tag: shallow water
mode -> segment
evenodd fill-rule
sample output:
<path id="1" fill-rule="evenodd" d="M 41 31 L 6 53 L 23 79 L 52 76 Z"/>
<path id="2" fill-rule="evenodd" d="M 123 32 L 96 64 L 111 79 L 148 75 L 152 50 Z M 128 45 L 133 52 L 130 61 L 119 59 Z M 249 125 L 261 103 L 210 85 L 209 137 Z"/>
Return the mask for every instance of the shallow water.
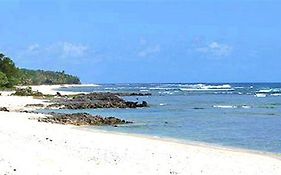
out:
<path id="1" fill-rule="evenodd" d="M 87 87 L 64 88 L 61 90 L 72 91 L 91 92 L 96 91 L 125 92 L 135 92 L 152 93 L 152 96 L 144 97 L 124 97 L 129 100 L 138 101 L 146 100 L 150 105 L 150 108 L 132 109 L 105 109 L 75 110 L 75 112 L 86 112 L 93 114 L 99 114 L 105 116 L 113 116 L 134 121 L 134 124 L 117 127 L 97 127 L 101 129 L 121 132 L 142 134 L 163 137 L 168 137 L 193 141 L 203 142 L 227 146 L 232 146 L 237 147 L 277 153 L 281 153 L 281 84 L 273 84 L 102 84 L 99 86 Z M 59 112 L 74 112 L 73 110 L 62 110 Z M 262 98 L 257 97 L 257 94 L 264 97 Z"/>

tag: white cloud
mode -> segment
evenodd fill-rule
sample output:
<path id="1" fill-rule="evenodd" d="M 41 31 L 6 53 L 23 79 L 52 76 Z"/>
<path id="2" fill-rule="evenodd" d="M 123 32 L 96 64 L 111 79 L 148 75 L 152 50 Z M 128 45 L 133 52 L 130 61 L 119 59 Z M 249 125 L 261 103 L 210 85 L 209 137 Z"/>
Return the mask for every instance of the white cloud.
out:
<path id="1" fill-rule="evenodd" d="M 32 44 L 27 47 L 27 52 L 34 52 L 39 50 L 40 48 L 39 44 L 35 43 L 37 44 Z"/>
<path id="2" fill-rule="evenodd" d="M 143 38 L 141 38 L 139 42 L 141 46 L 142 45 L 146 45 L 147 44 L 147 40 Z"/>
<path id="3" fill-rule="evenodd" d="M 68 62 L 75 62 L 73 61 L 81 62 L 81 60 L 83 60 L 87 59 L 91 54 L 92 58 L 94 53 L 96 58 L 97 57 L 101 57 L 100 55 L 96 53 L 87 46 L 83 44 L 78 43 L 66 42 L 55 42 L 57 43 L 52 43 L 47 45 L 37 44 L 38 43 L 28 45 L 28 46 L 18 52 L 17 53 L 17 57 L 21 59 L 32 58 L 34 59 L 39 58 L 42 60 L 50 60 L 54 59 L 61 60 Z"/>
<path id="4" fill-rule="evenodd" d="M 137 55 L 140 57 L 147 57 L 160 52 L 161 50 L 161 49 L 160 45 L 156 45 L 154 46 L 150 46 L 146 47 L 140 51 L 139 51 Z"/>
<path id="5" fill-rule="evenodd" d="M 79 57 L 84 56 L 87 51 L 88 51 L 88 47 L 84 45 L 80 44 L 76 44 L 65 42 L 62 45 L 62 56 L 65 57 L 72 56 Z"/>
<path id="6" fill-rule="evenodd" d="M 76 57 L 82 57 L 86 55 L 89 50 L 89 49 L 86 45 L 73 43 L 67 42 L 60 42 L 51 45 L 47 47 L 46 47 L 45 51 L 50 52 L 50 53 L 58 55 L 58 56 L 63 58 Z"/>
<path id="7" fill-rule="evenodd" d="M 233 48 L 230 46 L 226 44 L 216 42 L 212 42 L 207 45 L 203 47 L 198 47 L 197 46 L 196 51 L 204 54 L 210 54 L 214 56 L 221 57 L 229 56 L 232 52 Z"/>

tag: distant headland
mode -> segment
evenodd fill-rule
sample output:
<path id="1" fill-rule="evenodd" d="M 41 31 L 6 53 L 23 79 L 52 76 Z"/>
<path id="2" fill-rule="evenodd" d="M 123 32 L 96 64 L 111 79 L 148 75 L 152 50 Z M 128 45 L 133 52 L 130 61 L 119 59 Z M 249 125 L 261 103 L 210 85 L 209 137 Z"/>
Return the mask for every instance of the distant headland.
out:
<path id="1" fill-rule="evenodd" d="M 22 68 L 18 68 L 15 64 L 12 59 L 2 53 L 0 53 L 0 88 L 3 89 L 7 88 L 11 88 L 17 85 L 43 85 L 43 84 L 47 85 L 68 84 L 81 84 L 81 83 L 80 79 L 76 76 L 71 75 L 67 74 L 63 71 L 60 72 L 56 71 L 35 70 L 31 70 Z"/>

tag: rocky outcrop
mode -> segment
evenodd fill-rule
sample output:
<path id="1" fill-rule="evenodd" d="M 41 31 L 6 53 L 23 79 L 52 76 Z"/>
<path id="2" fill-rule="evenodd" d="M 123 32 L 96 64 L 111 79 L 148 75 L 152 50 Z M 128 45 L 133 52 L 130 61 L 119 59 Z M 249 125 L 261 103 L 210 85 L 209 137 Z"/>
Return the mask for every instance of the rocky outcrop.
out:
<path id="1" fill-rule="evenodd" d="M 142 103 L 137 102 L 129 101 L 124 100 L 121 96 L 145 96 L 152 95 L 149 93 L 118 93 L 102 92 L 98 92 L 86 94 L 68 95 L 61 95 L 58 91 L 56 96 L 50 95 L 45 95 L 40 92 L 36 91 L 32 91 L 30 87 L 22 89 L 17 89 L 13 95 L 20 96 L 34 96 L 37 98 L 47 99 L 52 103 L 46 107 L 49 109 L 54 109 L 52 108 L 61 109 L 85 109 L 108 108 L 136 108 L 147 107 L 150 105 L 145 101 L 140 102 Z M 45 106 L 42 104 L 29 104 L 24 107 L 33 107 L 42 108 Z"/>
<path id="2" fill-rule="evenodd" d="M 26 107 L 30 107 L 43 108 L 44 106 L 44 104 L 28 104 L 24 106 Z"/>
<path id="3" fill-rule="evenodd" d="M 37 120 L 40 122 L 54 123 L 67 125 L 67 124 L 79 126 L 88 125 L 98 125 L 96 126 L 107 125 L 116 126 L 122 124 L 126 124 L 131 123 L 133 122 L 123 120 L 113 117 L 102 117 L 98 115 L 94 115 L 94 116 L 87 113 L 81 113 L 67 114 L 63 114 L 51 113 L 51 116 L 43 117 L 38 118 Z"/>
<path id="4" fill-rule="evenodd" d="M 47 106 L 47 108 L 51 108 L 66 109 L 88 109 L 107 108 L 135 108 L 144 107 L 148 107 L 148 106 L 147 102 L 143 101 L 142 103 L 134 102 L 130 102 L 124 101 L 126 102 L 99 102 L 95 103 L 87 102 L 70 102 L 58 103 L 52 104 Z"/>
<path id="5" fill-rule="evenodd" d="M 57 99 L 52 100 L 53 104 L 49 105 L 48 108 L 70 109 L 86 109 L 105 108 L 133 108 L 144 107 L 148 107 L 148 103 L 146 101 L 142 101 L 142 103 L 134 102 L 130 101 L 126 101 L 120 97 L 120 93 L 92 93 L 88 94 L 82 94 L 69 96 L 65 96 Z"/>
<path id="6" fill-rule="evenodd" d="M 123 96 L 150 96 L 153 94 L 149 93 L 115 93 L 116 95 Z"/>
<path id="7" fill-rule="evenodd" d="M 42 93 L 38 91 L 32 91 L 32 88 L 30 87 L 26 87 L 28 88 L 17 88 L 15 93 L 14 93 L 11 95 L 18 96 L 43 96 L 43 93 Z"/>

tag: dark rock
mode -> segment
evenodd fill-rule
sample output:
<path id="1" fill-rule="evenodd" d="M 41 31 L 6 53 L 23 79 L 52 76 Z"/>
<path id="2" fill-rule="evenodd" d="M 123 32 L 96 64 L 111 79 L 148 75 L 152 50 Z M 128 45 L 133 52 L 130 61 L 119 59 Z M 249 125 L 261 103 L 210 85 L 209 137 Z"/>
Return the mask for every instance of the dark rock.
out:
<path id="1" fill-rule="evenodd" d="M 23 110 L 18 112 L 25 113 L 31 113 L 31 111 Z"/>
<path id="2" fill-rule="evenodd" d="M 51 104 L 46 107 L 48 108 L 62 108 L 63 104 L 55 103 L 53 104 Z"/>
<path id="3" fill-rule="evenodd" d="M 148 107 L 148 103 L 146 101 L 142 101 L 142 107 Z"/>
<path id="4" fill-rule="evenodd" d="M 9 112 L 9 110 L 5 107 L 0 107 L 0 111 Z"/>
<path id="5" fill-rule="evenodd" d="M 26 87 L 28 88 L 17 88 L 15 93 L 14 93 L 11 95 L 18 96 L 43 96 L 43 93 L 42 93 L 38 91 L 32 91 L 32 88 L 30 87 Z"/>
<path id="6" fill-rule="evenodd" d="M 60 92 L 56 92 L 56 95 L 60 97 L 62 97 L 61 93 Z"/>
<path id="7" fill-rule="evenodd" d="M 203 109 L 205 108 L 199 107 L 195 107 L 192 109 L 199 110 Z"/>
<path id="8" fill-rule="evenodd" d="M 65 114 L 49 113 L 53 116 L 49 116 L 42 118 L 38 118 L 39 123 L 40 122 L 54 123 L 61 124 L 65 124 L 63 125 L 69 124 L 78 126 L 85 125 L 109 125 L 113 126 L 121 124 L 126 124 L 131 123 L 133 122 L 123 120 L 113 117 L 106 117 L 104 118 L 98 115 L 93 116 L 87 113 L 79 113 L 69 114 Z"/>
<path id="9" fill-rule="evenodd" d="M 120 93 L 92 93 L 88 94 L 81 94 L 69 96 L 65 96 L 59 99 L 54 99 L 52 104 L 46 107 L 49 108 L 70 109 L 86 109 L 105 108 L 131 108 L 144 107 L 148 107 L 148 104 L 145 100 L 141 103 L 136 102 L 126 101 L 120 97 Z"/>
<path id="10" fill-rule="evenodd" d="M 153 94 L 149 93 L 116 93 L 120 96 L 150 96 Z"/>
<path id="11" fill-rule="evenodd" d="M 44 107 L 44 105 L 42 104 L 29 104 L 25 105 L 25 107 Z"/>

